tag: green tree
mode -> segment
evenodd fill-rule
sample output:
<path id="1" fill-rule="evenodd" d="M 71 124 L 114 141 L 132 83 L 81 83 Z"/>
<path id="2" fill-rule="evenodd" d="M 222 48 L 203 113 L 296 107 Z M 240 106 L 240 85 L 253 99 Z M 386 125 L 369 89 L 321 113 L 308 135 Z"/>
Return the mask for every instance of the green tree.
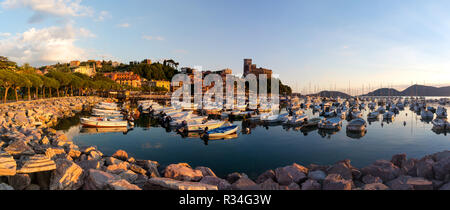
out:
<path id="1" fill-rule="evenodd" d="M 4 98 L 4 103 L 6 103 L 9 89 L 13 87 L 15 79 L 16 79 L 17 75 L 14 71 L 4 68 L 0 68 L 0 85 L 5 89 Z"/>
<path id="2" fill-rule="evenodd" d="M 16 75 L 14 79 L 14 81 L 13 88 L 15 93 L 16 101 L 18 101 L 18 96 L 17 91 L 23 87 L 27 87 L 27 88 L 31 87 L 32 83 L 27 79 L 27 77 L 21 74 L 17 73 L 15 73 Z"/>
<path id="3" fill-rule="evenodd" d="M 28 73 L 23 74 L 23 76 L 31 82 L 26 86 L 28 90 L 28 100 L 31 100 L 31 87 L 34 87 L 36 90 L 36 97 L 38 97 L 38 90 L 41 86 L 42 88 L 43 83 L 42 79 L 36 74 Z"/>
<path id="4" fill-rule="evenodd" d="M 71 77 L 67 75 L 70 73 L 60 72 L 62 71 L 53 70 L 46 74 L 46 76 L 50 77 L 58 81 L 59 83 L 58 87 L 56 88 L 57 92 L 57 96 L 60 97 L 60 91 L 59 91 L 61 87 L 64 87 L 65 89 L 65 94 L 67 94 L 67 88 L 71 81 Z"/>

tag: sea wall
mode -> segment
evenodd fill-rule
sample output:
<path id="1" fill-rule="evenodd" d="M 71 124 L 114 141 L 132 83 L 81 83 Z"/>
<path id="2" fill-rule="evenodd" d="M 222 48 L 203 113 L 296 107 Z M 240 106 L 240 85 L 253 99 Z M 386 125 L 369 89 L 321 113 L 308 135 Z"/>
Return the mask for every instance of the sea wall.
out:
<path id="1" fill-rule="evenodd" d="M 394 155 L 391 160 L 379 160 L 364 168 L 353 167 L 350 160 L 344 160 L 331 165 L 313 165 L 303 166 L 295 164 L 266 171 L 254 180 L 242 173 L 232 173 L 224 177 L 217 177 L 211 168 L 205 167 L 199 167 L 193 168 L 185 163 L 177 163 L 161 168 L 157 161 L 136 159 L 128 155 L 126 151 L 119 150 L 111 156 L 107 156 L 95 147 L 78 147 L 61 132 L 51 128 L 59 119 L 72 116 L 77 112 L 88 108 L 104 99 L 96 97 L 72 97 L 24 102 L 20 102 L 0 105 L 0 190 L 160 190 L 164 189 L 181 190 L 440 190 L 450 190 L 450 150 L 426 156 L 420 159 L 407 158 L 405 154 Z"/>

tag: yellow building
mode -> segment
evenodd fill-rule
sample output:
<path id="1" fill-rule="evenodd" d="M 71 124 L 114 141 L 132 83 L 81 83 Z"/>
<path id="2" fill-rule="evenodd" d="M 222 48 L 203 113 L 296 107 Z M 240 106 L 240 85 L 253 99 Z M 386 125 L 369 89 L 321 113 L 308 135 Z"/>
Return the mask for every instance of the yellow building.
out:
<path id="1" fill-rule="evenodd" d="M 169 91 L 170 91 L 171 83 L 170 81 L 157 80 L 153 80 L 149 82 L 150 86 L 155 87 L 161 87 L 167 89 Z"/>
<path id="2" fill-rule="evenodd" d="M 95 75 L 96 73 L 95 67 L 93 68 L 89 66 L 80 66 L 75 68 L 74 67 L 73 72 L 77 72 L 83 74 L 85 74 L 91 77 Z"/>

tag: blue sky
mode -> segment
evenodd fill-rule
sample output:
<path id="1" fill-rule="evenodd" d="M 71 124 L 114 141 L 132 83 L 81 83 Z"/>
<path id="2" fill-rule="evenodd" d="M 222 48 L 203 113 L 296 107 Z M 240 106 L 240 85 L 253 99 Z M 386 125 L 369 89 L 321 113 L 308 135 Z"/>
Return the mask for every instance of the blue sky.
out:
<path id="1" fill-rule="evenodd" d="M 252 58 L 257 65 L 272 69 L 287 83 L 299 91 L 304 92 L 323 89 L 347 90 L 350 82 L 352 92 L 376 88 L 393 86 L 400 89 L 412 83 L 435 85 L 450 84 L 450 1 L 392 0 L 364 1 L 348 0 L 309 1 L 293 0 L 155 0 L 148 1 L 132 0 L 125 1 L 113 0 L 66 1 L 46 0 L 3 0 L 0 7 L 0 53 L 20 63 L 28 62 L 34 65 L 41 65 L 77 59 L 110 59 L 126 62 L 133 60 L 174 58 L 182 66 L 201 66 L 205 69 L 216 69 L 231 68 L 236 73 L 242 73 L 243 58 Z"/>

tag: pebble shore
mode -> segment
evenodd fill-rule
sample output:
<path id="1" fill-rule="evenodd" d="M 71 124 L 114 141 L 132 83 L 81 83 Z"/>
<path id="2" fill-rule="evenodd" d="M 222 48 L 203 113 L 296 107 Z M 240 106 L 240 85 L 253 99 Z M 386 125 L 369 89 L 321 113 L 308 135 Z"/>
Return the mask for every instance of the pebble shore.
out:
<path id="1" fill-rule="evenodd" d="M 425 156 L 421 159 L 407 158 L 406 154 L 394 155 L 391 160 L 379 160 L 363 168 L 352 167 L 350 160 L 344 160 L 331 165 L 313 165 L 303 166 L 295 164 L 266 171 L 254 180 L 242 173 L 235 172 L 223 177 L 217 177 L 211 168 L 205 167 L 193 168 L 186 163 L 177 163 L 161 168 L 157 161 L 136 159 L 128 155 L 126 151 L 118 150 L 110 157 L 105 155 L 95 147 L 78 147 L 61 132 L 51 128 L 61 119 L 73 116 L 78 112 L 86 110 L 105 99 L 97 97 L 67 97 L 6 104 L 0 105 L 0 190 L 450 190 L 450 151 L 445 151 Z"/>

